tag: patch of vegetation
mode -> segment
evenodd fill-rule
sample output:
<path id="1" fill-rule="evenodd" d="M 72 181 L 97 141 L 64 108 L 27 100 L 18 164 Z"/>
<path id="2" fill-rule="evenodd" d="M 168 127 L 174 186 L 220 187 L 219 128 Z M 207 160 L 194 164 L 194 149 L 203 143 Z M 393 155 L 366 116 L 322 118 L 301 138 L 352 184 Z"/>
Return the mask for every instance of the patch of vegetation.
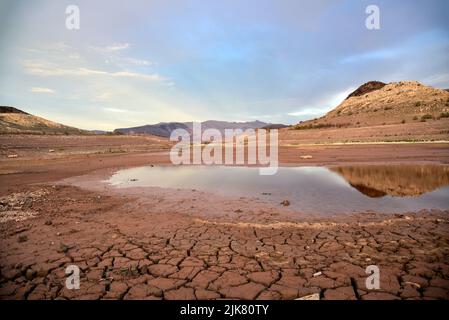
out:
<path id="1" fill-rule="evenodd" d="M 407 123 L 406 122 L 406 120 L 404 119 L 400 122 L 403 124 Z"/>
<path id="2" fill-rule="evenodd" d="M 413 120 L 417 121 L 415 120 L 418 120 L 418 118 L 419 117 L 415 116 L 414 115 Z"/>
<path id="3" fill-rule="evenodd" d="M 385 111 L 390 110 L 394 109 L 392 108 L 394 107 L 388 106 L 384 108 Z"/>
<path id="4" fill-rule="evenodd" d="M 306 130 L 315 129 L 334 128 L 338 128 L 347 127 L 351 124 L 347 123 L 339 124 L 323 123 L 320 123 L 322 124 L 314 124 L 302 125 L 298 125 L 293 128 L 296 130 Z"/>
<path id="5" fill-rule="evenodd" d="M 421 122 L 425 122 L 427 120 L 433 119 L 433 116 L 429 114 L 426 114 L 421 117 Z"/>
<path id="6" fill-rule="evenodd" d="M 449 112 L 442 112 L 439 117 L 442 118 L 449 118 Z"/>
<path id="7" fill-rule="evenodd" d="M 120 149 L 113 149 L 109 148 L 108 150 L 102 151 L 97 152 L 96 154 L 111 154 L 126 153 L 126 150 Z"/>
<path id="8" fill-rule="evenodd" d="M 415 107 L 420 107 L 422 103 L 418 101 L 418 102 L 415 103 Z"/>

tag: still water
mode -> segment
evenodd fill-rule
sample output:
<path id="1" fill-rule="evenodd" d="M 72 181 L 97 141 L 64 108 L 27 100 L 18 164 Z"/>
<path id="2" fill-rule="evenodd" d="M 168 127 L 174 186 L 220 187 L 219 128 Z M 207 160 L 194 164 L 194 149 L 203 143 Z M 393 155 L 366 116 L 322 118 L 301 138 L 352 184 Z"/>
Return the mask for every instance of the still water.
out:
<path id="1" fill-rule="evenodd" d="M 276 175 L 270 176 L 261 176 L 257 167 L 204 166 L 148 166 L 122 170 L 115 173 L 108 182 L 118 187 L 154 187 L 194 189 L 232 196 L 254 197 L 277 204 L 286 199 L 290 201 L 290 208 L 301 212 L 327 214 L 374 211 L 389 213 L 396 213 L 426 209 L 449 209 L 449 167 L 432 165 L 375 165 L 371 166 L 317 167 L 280 167 Z"/>

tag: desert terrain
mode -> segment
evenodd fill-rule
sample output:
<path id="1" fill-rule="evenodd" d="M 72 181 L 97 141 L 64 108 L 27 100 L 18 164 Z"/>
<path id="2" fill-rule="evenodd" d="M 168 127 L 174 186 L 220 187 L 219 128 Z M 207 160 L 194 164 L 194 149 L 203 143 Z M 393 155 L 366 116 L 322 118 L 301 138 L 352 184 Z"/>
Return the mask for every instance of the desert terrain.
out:
<path id="1" fill-rule="evenodd" d="M 118 169 L 145 165 L 168 165 L 170 142 L 161 138 L 146 136 L 83 136 L 1 135 L 2 157 L 0 161 L 1 241 L 0 256 L 1 266 L 0 299 L 296 299 L 314 294 L 321 299 L 447 299 L 449 292 L 449 233 L 447 212 L 435 210 L 400 214 L 374 213 L 326 217 L 301 214 L 283 205 L 268 205 L 259 199 L 224 197 L 197 190 L 167 190 L 160 188 L 116 189 L 103 182 Z M 334 144 L 313 144 L 303 140 L 282 141 L 279 153 L 281 166 L 292 166 L 402 163 L 449 164 L 449 143 L 409 143 L 339 144 L 336 136 Z M 68 290 L 65 286 L 65 266 L 77 264 L 82 269 L 80 290 Z M 381 290 L 365 290 L 365 268 L 373 263 L 381 269 Z M 300 155 L 312 155 L 302 160 Z"/>
<path id="2" fill-rule="evenodd" d="M 360 300 L 379 299 L 449 299 L 449 209 L 410 210 L 402 213 L 372 211 L 325 215 L 301 212 L 288 199 L 275 203 L 266 201 L 265 194 L 232 196 L 191 188 L 138 187 L 119 188 L 108 182 L 118 170 L 143 166 L 171 168 L 169 153 L 173 143 L 165 135 L 180 123 L 166 123 L 140 127 L 162 132 L 164 136 L 125 134 L 97 134 L 68 127 L 10 108 L 2 108 L 0 143 L 0 299 L 268 299 Z M 370 200 L 385 201 L 393 197 L 413 199 L 448 186 L 449 178 L 449 120 L 447 116 L 449 92 L 408 81 L 388 84 L 370 81 L 355 91 L 336 108 L 321 118 L 299 123 L 279 130 L 279 165 L 283 167 L 325 167 L 352 191 Z M 80 290 L 70 290 L 65 286 L 66 268 L 69 264 L 81 268 Z M 377 265 L 380 271 L 380 289 L 368 289 L 366 267 Z M 328 195 L 322 194 L 322 203 Z"/>

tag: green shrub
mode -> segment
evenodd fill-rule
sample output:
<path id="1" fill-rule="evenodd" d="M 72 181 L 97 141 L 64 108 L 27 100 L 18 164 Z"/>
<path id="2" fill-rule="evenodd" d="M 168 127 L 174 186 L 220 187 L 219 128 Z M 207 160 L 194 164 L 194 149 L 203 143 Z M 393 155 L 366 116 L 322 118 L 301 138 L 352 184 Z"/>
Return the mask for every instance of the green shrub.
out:
<path id="1" fill-rule="evenodd" d="M 421 121 L 424 120 L 424 121 L 427 120 L 433 119 L 433 116 L 429 114 L 426 114 L 421 117 Z"/>

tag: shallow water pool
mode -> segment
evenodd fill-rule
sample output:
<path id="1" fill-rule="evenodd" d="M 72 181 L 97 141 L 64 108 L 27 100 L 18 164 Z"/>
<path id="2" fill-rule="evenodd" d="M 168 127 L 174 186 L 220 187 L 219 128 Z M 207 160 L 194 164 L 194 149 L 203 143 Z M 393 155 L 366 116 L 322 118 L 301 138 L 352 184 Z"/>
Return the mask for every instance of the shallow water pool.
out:
<path id="1" fill-rule="evenodd" d="M 289 200 L 291 209 L 307 213 L 333 214 L 371 211 L 389 213 L 397 213 L 430 209 L 449 209 L 449 167 L 433 165 L 393 165 L 389 166 L 367 165 L 368 166 L 320 167 L 280 167 L 274 176 L 261 176 L 257 167 L 206 166 L 148 166 L 122 170 L 113 175 L 108 182 L 118 187 L 153 187 L 194 189 L 231 196 L 256 197 L 271 203 L 279 204 L 284 200 Z"/>

